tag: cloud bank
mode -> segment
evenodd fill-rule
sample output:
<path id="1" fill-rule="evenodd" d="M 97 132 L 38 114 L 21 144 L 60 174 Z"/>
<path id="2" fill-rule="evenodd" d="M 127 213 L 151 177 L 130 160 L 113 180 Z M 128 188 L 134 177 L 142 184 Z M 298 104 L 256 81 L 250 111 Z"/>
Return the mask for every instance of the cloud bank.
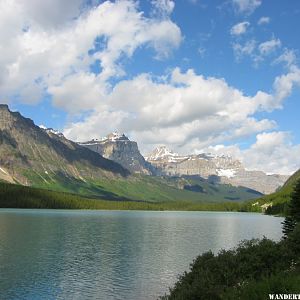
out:
<path id="1" fill-rule="evenodd" d="M 135 53 L 141 48 L 150 50 L 149 59 L 158 60 L 165 60 L 180 46 L 184 38 L 179 26 L 173 22 L 171 17 L 175 7 L 175 1 L 167 0 L 154 0 L 150 2 L 152 8 L 148 17 L 141 11 L 138 2 L 127 0 L 113 2 L 107 1 L 97 4 L 93 0 L 89 6 L 82 0 L 50 1 L 29 0 L 25 2 L 20 0 L 0 0 L 0 40 L 6 43 L 0 43 L 0 88 L 1 102 L 36 104 L 43 100 L 45 96 L 49 96 L 54 106 L 66 112 L 70 121 L 65 127 L 64 132 L 67 137 L 79 141 L 96 138 L 114 130 L 124 131 L 138 142 L 144 154 L 158 144 L 166 144 L 175 150 L 184 153 L 198 152 L 204 149 L 213 149 L 226 152 L 232 151 L 245 162 L 249 168 L 259 168 L 271 172 L 291 173 L 300 163 L 296 155 L 300 147 L 292 144 L 292 138 L 289 133 L 278 131 L 276 122 L 272 119 L 256 117 L 258 112 L 270 112 L 283 107 L 284 101 L 291 93 L 294 87 L 300 85 L 300 71 L 296 64 L 295 52 L 285 48 L 274 63 L 284 63 L 288 70 L 275 78 L 271 91 L 257 91 L 251 95 L 247 95 L 237 88 L 228 84 L 224 78 L 206 77 L 192 69 L 184 70 L 174 67 L 159 75 L 147 72 L 130 77 L 126 75 L 126 61 L 133 58 Z M 254 39 L 248 40 L 243 43 L 239 40 L 246 33 L 250 23 L 245 21 L 232 26 L 230 33 L 235 40 L 233 48 L 238 59 L 249 56 L 254 60 L 262 60 L 282 47 L 281 41 L 274 37 L 266 41 L 259 42 Z M 251 15 L 261 4 L 261 0 L 232 0 L 236 14 Z M 243 139 L 247 139 L 255 134 L 257 140 L 245 150 L 240 149 L 237 143 Z M 263 16 L 257 23 L 266 25 L 270 20 Z M 76 116 L 81 121 L 72 121 L 72 116 Z M 288 152 L 292 156 L 287 160 Z"/>
<path id="2" fill-rule="evenodd" d="M 109 78 L 122 76 L 126 73 L 121 62 L 124 57 L 130 58 L 139 47 L 148 47 L 154 50 L 156 58 L 166 58 L 172 50 L 180 45 L 182 37 L 179 27 L 167 17 L 161 18 L 156 17 L 146 18 L 139 10 L 136 2 L 127 0 L 115 2 L 108 1 L 87 10 L 79 0 L 69 1 L 44 1 L 31 0 L 27 2 L 15 0 L 0 0 L 0 39 L 6 43 L 1 45 L 0 71 L 0 92 L 3 99 L 13 99 L 20 98 L 23 102 L 36 103 L 42 99 L 42 95 L 48 92 L 54 95 L 54 104 L 60 107 L 62 101 L 59 96 L 62 92 L 62 86 L 70 87 L 70 82 L 77 82 L 79 77 L 86 83 L 91 80 L 91 68 L 97 66 L 101 72 L 93 80 L 101 92 L 109 87 Z M 172 9 L 172 1 L 160 1 L 156 8 L 170 13 Z M 87 109 L 93 108 L 89 105 L 94 101 L 88 101 Z M 67 102 L 61 105 L 66 109 Z M 60 11 L 68 11 L 61 15 Z M 84 104 L 80 104 L 81 109 Z"/>
<path id="3" fill-rule="evenodd" d="M 224 79 L 210 77 L 206 78 L 197 74 L 192 70 L 184 72 L 177 68 L 164 78 L 157 78 L 147 74 L 142 74 L 132 79 L 119 82 L 107 96 L 105 104 L 101 103 L 95 111 L 83 121 L 69 124 L 65 130 L 65 134 L 69 137 L 76 140 L 84 140 L 106 134 L 107 130 L 119 130 L 129 133 L 131 137 L 141 142 L 144 152 L 149 151 L 154 145 L 165 144 L 182 153 L 198 152 L 212 145 L 231 142 L 242 139 L 246 139 L 254 134 L 258 134 L 258 142 L 261 143 L 260 135 L 267 131 L 276 129 L 277 125 L 273 120 L 255 118 L 255 113 L 262 111 L 271 111 L 281 108 L 286 97 L 291 93 L 294 86 L 300 84 L 300 70 L 295 66 L 286 74 L 275 78 L 272 93 L 258 91 L 254 96 L 247 96 L 237 89 L 228 85 Z M 253 160 L 244 160 L 248 166 L 253 166 L 263 168 L 269 172 L 269 160 L 265 156 L 262 160 L 268 163 L 257 163 Z M 252 152 L 241 152 L 246 156 L 254 158 L 258 155 L 249 156 L 249 153 L 259 152 L 262 148 L 251 145 Z M 273 170 L 289 172 L 294 169 L 289 164 L 284 168 L 277 167 Z M 274 134 L 275 139 L 279 135 L 275 132 L 265 134 Z M 276 159 L 278 166 L 284 161 Z M 286 140 L 281 139 L 281 148 Z M 111 123 L 107 120 L 116 120 Z"/>

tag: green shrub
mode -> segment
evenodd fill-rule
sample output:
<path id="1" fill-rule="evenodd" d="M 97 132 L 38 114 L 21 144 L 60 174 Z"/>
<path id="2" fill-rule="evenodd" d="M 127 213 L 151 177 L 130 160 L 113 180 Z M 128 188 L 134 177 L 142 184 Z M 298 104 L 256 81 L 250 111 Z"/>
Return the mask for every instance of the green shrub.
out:
<path id="1" fill-rule="evenodd" d="M 167 300 L 175 299 L 173 300 L 230 299 L 268 299 L 268 294 L 300 294 L 300 182 L 298 182 L 293 193 L 291 204 L 289 208 L 284 228 L 285 238 L 279 242 L 275 242 L 267 239 L 246 241 L 242 242 L 237 248 L 229 251 L 221 250 L 218 255 L 208 252 L 198 256 L 191 266 L 191 270 L 184 273 L 170 290 L 169 295 L 164 295 L 161 299 Z M 293 223 L 287 223 L 287 220 L 293 220 Z"/>

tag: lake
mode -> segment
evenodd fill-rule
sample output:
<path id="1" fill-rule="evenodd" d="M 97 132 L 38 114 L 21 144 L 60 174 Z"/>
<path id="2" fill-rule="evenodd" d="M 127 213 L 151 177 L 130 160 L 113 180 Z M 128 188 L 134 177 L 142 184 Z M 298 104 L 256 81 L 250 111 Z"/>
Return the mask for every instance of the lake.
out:
<path id="1" fill-rule="evenodd" d="M 196 256 L 210 249 L 217 253 L 221 248 L 231 248 L 237 245 L 240 240 L 266 236 L 274 240 L 281 239 L 281 218 L 248 213 L 200 212 L 105 211 L 40 210 L 0 209 L 0 299 L 105 299 L 154 299 L 168 291 L 168 287 L 173 285 L 178 275 L 185 271 Z"/>

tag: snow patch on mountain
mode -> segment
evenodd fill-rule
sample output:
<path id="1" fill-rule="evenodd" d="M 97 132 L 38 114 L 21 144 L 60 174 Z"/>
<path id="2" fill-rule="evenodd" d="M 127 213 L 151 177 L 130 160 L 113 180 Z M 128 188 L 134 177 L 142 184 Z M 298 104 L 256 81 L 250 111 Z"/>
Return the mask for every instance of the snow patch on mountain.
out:
<path id="1" fill-rule="evenodd" d="M 162 146 L 155 148 L 153 152 L 144 158 L 147 160 L 152 161 L 158 160 L 165 159 L 169 162 L 177 162 L 178 158 L 180 157 L 178 153 L 175 153 L 171 150 L 165 146 Z"/>
<path id="2" fill-rule="evenodd" d="M 230 184 L 234 186 L 244 186 L 258 191 L 262 193 L 267 194 L 274 192 L 278 187 L 282 186 L 287 179 L 287 176 L 278 175 L 274 174 L 270 175 L 263 172 L 252 170 L 246 170 L 241 161 L 225 154 L 220 154 L 216 155 L 211 153 L 205 153 L 186 155 L 184 156 L 176 154 L 166 147 L 164 146 L 155 149 L 152 153 L 147 156 L 146 160 L 154 166 L 159 172 L 159 174 L 170 176 L 200 176 L 206 179 L 216 180 L 220 183 Z M 215 178 L 216 175 L 218 179 Z"/>
<path id="3" fill-rule="evenodd" d="M 104 137 L 99 138 L 95 138 L 90 141 L 78 143 L 79 144 L 85 146 L 89 146 L 101 144 L 109 142 L 128 142 L 129 140 L 127 136 L 123 133 L 113 132 Z"/>
<path id="4" fill-rule="evenodd" d="M 53 134 L 60 136 L 64 135 L 60 132 L 51 128 L 47 128 L 46 131 Z"/>
<path id="5" fill-rule="evenodd" d="M 106 139 L 107 139 L 114 142 L 115 141 L 124 141 L 129 139 L 125 136 L 125 134 L 123 133 L 113 132 L 107 136 Z"/>
<path id="6" fill-rule="evenodd" d="M 223 177 L 231 178 L 236 176 L 236 170 L 232 169 L 218 169 L 216 170 L 218 175 L 218 176 Z"/>
<path id="7" fill-rule="evenodd" d="M 40 127 L 40 128 L 44 130 L 49 134 L 50 132 L 50 134 L 54 134 L 60 137 L 64 137 L 63 133 L 59 131 L 52 128 L 48 128 L 42 124 L 38 126 Z"/>

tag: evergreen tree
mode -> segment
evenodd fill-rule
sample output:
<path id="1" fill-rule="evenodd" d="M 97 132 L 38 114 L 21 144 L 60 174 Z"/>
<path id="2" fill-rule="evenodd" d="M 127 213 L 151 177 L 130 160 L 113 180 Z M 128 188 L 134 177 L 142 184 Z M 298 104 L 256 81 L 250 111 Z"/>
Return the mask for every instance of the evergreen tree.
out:
<path id="1" fill-rule="evenodd" d="M 283 229 L 284 237 L 286 238 L 294 229 L 296 225 L 300 223 L 300 179 L 296 184 L 293 192 L 291 196 L 291 200 L 289 206 L 288 216 L 285 219 L 283 223 Z"/>

